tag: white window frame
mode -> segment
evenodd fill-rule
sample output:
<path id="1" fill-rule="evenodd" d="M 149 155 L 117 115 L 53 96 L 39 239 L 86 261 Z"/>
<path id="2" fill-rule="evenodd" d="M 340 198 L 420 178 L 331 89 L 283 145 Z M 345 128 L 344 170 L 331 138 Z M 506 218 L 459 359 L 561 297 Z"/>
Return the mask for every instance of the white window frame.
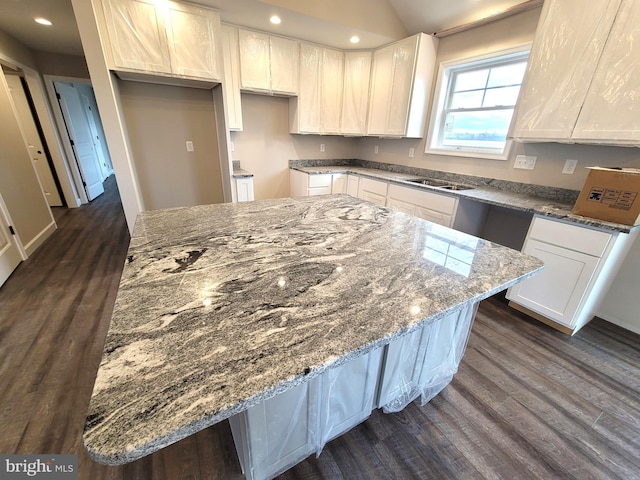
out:
<path id="1" fill-rule="evenodd" d="M 466 148 L 448 148 L 437 145 L 439 131 L 438 127 L 443 124 L 443 114 L 448 91 L 451 70 L 459 66 L 476 63 L 480 65 L 483 63 L 492 64 L 497 57 L 514 56 L 530 52 L 531 42 L 513 47 L 494 51 L 477 56 L 462 58 L 441 62 L 439 67 L 428 129 L 427 140 L 425 146 L 425 153 L 430 154 L 498 160 L 508 160 L 512 142 L 508 137 L 502 152 L 470 147 Z M 516 101 L 514 116 L 518 105 Z"/>

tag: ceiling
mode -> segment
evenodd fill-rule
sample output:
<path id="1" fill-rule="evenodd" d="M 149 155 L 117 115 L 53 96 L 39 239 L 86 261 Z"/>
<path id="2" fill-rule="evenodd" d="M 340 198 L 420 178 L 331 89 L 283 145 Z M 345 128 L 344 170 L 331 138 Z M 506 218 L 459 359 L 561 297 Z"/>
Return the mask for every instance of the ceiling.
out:
<path id="1" fill-rule="evenodd" d="M 356 48 L 347 41 L 351 36 L 357 35 L 362 39 L 357 48 L 373 48 L 419 32 L 433 33 L 482 19 L 524 2 L 524 0 L 324 0 L 320 2 L 316 0 L 195 0 L 195 3 L 212 7 L 219 11 L 223 22 L 235 24 L 340 48 Z M 75 55 L 83 55 L 82 48 L 70 0 L 0 0 L 0 30 L 34 50 Z M 46 27 L 36 24 L 32 19 L 38 16 L 45 17 L 53 22 L 53 26 Z M 267 19 L 275 13 L 280 15 L 283 21 L 279 26 L 272 26 Z"/>

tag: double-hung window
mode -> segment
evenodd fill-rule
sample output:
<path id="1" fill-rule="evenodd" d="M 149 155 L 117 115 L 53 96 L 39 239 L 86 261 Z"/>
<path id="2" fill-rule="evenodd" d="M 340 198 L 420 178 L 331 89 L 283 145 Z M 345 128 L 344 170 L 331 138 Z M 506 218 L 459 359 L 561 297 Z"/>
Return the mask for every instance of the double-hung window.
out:
<path id="1" fill-rule="evenodd" d="M 453 61 L 441 64 L 436 89 L 427 144 L 426 153 L 433 153 L 501 159 L 507 159 L 509 143 L 507 136 L 527 63 L 529 51 L 529 46 L 478 58 Z"/>

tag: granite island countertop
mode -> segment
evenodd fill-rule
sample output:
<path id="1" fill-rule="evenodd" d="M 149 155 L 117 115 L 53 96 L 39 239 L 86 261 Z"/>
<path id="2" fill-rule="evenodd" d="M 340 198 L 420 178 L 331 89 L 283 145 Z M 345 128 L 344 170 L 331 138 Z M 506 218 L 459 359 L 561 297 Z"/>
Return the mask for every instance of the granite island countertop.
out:
<path id="1" fill-rule="evenodd" d="M 525 184 L 516 184 L 515 182 L 499 181 L 477 177 L 439 172 L 425 174 L 409 173 L 350 165 L 332 165 L 306 166 L 302 165 L 290 167 L 309 174 L 349 173 L 419 189 L 430 190 L 441 194 L 463 198 L 488 204 L 555 218 L 590 227 L 607 230 L 628 233 L 640 229 L 640 225 L 632 226 L 597 219 L 574 214 L 572 212 L 578 192 L 572 198 L 572 192 L 564 189 Z M 417 184 L 410 181 L 422 177 L 430 177 L 458 183 L 473 185 L 473 189 L 452 191 L 430 186 Z M 556 193 L 557 198 L 549 198 L 549 191 Z M 388 164 L 380 164 L 385 167 L 393 167 Z M 513 191 L 514 185 L 521 191 Z M 510 189 L 498 188 L 507 185 Z M 546 197 L 540 194 L 544 190 Z"/>
<path id="2" fill-rule="evenodd" d="M 231 416 L 420 327 L 496 293 L 538 272 L 543 267 L 538 258 L 345 195 L 324 196 L 214 205 L 143 212 L 136 221 L 85 424 L 84 443 L 89 454 L 100 463 L 119 464 L 133 461 Z"/>

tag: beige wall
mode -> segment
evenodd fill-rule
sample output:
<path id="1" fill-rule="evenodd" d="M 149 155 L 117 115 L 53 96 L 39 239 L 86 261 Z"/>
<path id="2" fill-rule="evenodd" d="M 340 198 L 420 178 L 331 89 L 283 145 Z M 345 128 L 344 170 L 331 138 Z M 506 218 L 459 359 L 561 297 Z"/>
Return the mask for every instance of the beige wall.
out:
<path id="1" fill-rule="evenodd" d="M 399 140 L 370 138 L 363 138 L 358 141 L 357 156 L 363 159 L 457 173 L 580 190 L 588 173 L 584 167 L 596 165 L 609 166 L 640 167 L 640 151 L 634 148 L 569 145 L 549 143 L 541 144 L 514 144 L 507 161 L 470 158 L 440 155 L 424 154 L 426 139 L 403 139 Z M 512 17 L 441 39 L 439 45 L 437 62 L 473 56 L 533 41 L 540 9 L 535 9 Z M 512 168 L 517 154 L 538 156 L 535 170 L 521 170 Z M 579 161 L 575 175 L 561 174 L 566 159 L 574 159 Z M 415 158 L 408 158 L 409 148 L 415 148 Z M 374 155 L 374 148 L 377 144 L 380 152 Z"/>
<path id="2" fill-rule="evenodd" d="M 49 75 L 89 79 L 89 73 L 84 56 L 67 55 L 36 51 L 34 53 L 38 69 L 41 75 Z"/>
<path id="3" fill-rule="evenodd" d="M 293 135 L 288 132 L 288 99 L 249 94 L 242 94 L 243 132 L 231 132 L 231 139 L 234 145 L 233 159 L 241 162 L 242 168 L 254 174 L 254 191 L 255 199 L 280 198 L 289 196 L 289 160 L 302 159 L 332 159 L 355 158 L 355 143 L 353 139 L 335 136 L 301 135 Z M 320 152 L 320 144 L 325 144 L 325 152 Z"/>
<path id="4" fill-rule="evenodd" d="M 145 206 L 148 210 L 201 204 L 222 203 L 223 199 L 217 136 L 212 92 L 208 90 L 128 81 L 118 81 L 120 94 L 127 130 Z M 194 151 L 189 153 L 186 148 L 186 141 L 193 141 Z"/>
<path id="5" fill-rule="evenodd" d="M 12 37 L 1 31 L 0 32 L 0 58 L 9 59 L 31 68 L 36 68 L 36 62 L 33 51 Z"/>
<path id="6" fill-rule="evenodd" d="M 53 219 L 34 169 L 13 108 L 8 87 L 4 75 L 0 68 L 0 191 L 10 213 L 16 230 L 23 245 L 29 251 L 29 245 L 37 241 L 52 224 Z"/>

